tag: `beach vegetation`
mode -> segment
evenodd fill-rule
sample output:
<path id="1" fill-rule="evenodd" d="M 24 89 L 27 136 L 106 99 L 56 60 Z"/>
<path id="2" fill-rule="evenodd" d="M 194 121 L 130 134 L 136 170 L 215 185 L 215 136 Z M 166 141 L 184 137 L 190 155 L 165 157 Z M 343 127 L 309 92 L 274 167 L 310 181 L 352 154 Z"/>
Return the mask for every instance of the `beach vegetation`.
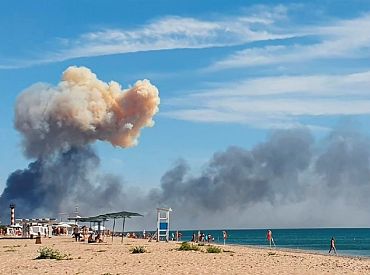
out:
<path id="1" fill-rule="evenodd" d="M 196 245 L 186 242 L 182 242 L 180 246 L 179 250 L 184 251 L 199 251 L 199 247 Z"/>
<path id="2" fill-rule="evenodd" d="M 222 249 L 218 247 L 214 246 L 208 246 L 206 249 L 207 253 L 221 253 L 222 251 Z"/>
<path id="3" fill-rule="evenodd" d="M 132 254 L 145 253 L 146 251 L 145 247 L 141 246 L 137 246 L 135 247 L 130 250 Z"/>
<path id="4" fill-rule="evenodd" d="M 69 255 L 61 253 L 59 250 L 47 247 L 43 247 L 38 250 L 39 254 L 40 253 L 38 257 L 35 259 L 49 259 L 64 260 L 68 260 L 72 258 Z"/>

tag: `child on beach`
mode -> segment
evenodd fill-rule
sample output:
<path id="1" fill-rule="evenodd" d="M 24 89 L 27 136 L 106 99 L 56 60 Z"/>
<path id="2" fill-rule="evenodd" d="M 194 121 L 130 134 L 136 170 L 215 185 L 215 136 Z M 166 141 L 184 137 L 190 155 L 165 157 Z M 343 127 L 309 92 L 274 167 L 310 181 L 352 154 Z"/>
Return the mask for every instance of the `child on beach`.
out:
<path id="1" fill-rule="evenodd" d="M 332 237 L 330 242 L 330 246 L 329 255 L 333 249 L 334 252 L 336 256 L 337 254 L 335 245 L 335 241 L 334 237 Z"/>

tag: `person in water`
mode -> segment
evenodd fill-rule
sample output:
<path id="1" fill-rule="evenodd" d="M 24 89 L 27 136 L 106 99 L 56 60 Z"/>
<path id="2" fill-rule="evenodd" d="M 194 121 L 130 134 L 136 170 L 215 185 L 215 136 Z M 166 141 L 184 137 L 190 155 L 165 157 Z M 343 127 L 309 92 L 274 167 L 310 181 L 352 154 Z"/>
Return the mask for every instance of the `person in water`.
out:
<path id="1" fill-rule="evenodd" d="M 329 253 L 330 255 L 331 251 L 334 251 L 335 255 L 337 255 L 335 244 L 335 240 L 334 237 L 332 237 L 330 243 L 330 248 Z"/>

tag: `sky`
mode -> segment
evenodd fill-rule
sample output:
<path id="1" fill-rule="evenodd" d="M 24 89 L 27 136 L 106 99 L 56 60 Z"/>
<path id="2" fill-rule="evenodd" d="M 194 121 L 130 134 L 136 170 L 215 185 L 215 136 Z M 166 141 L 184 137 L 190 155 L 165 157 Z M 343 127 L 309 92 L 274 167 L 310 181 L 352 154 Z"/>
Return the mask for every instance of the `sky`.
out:
<path id="1" fill-rule="evenodd" d="M 369 148 L 370 80 L 370 3 L 366 1 L 226 1 L 160 1 L 81 1 L 39 1 L 37 6 L 29 1 L 5 1 L 0 11 L 0 140 L 2 147 L 0 158 L 0 189 L 6 188 L 9 175 L 18 169 L 24 169 L 38 157 L 25 155 L 24 135 L 14 127 L 16 118 L 15 108 L 18 96 L 35 83 L 47 83 L 52 86 L 58 85 L 65 70 L 70 66 L 87 67 L 103 82 L 117 81 L 124 89 L 133 87 L 137 80 L 148 79 L 159 91 L 160 100 L 159 111 L 153 118 L 155 126 L 142 129 L 137 146 L 121 148 L 104 141 L 89 143 L 99 161 L 100 175 L 114 175 L 123 189 L 128 203 L 116 205 L 148 213 L 160 205 L 174 207 L 175 225 L 180 228 L 209 227 L 261 228 L 270 227 L 370 226 L 363 216 L 370 218 L 363 194 L 369 194 L 370 157 Z M 72 205 L 55 207 L 61 212 L 72 211 Z M 88 213 L 87 205 L 80 204 L 80 212 Z M 150 226 L 151 221 L 146 220 L 138 227 Z"/>

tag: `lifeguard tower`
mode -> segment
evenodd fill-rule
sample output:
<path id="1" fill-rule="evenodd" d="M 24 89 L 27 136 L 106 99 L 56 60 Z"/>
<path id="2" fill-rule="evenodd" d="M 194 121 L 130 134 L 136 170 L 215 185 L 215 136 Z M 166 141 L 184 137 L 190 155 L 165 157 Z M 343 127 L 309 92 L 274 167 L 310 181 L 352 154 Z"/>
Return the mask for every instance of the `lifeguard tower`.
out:
<path id="1" fill-rule="evenodd" d="M 169 224 L 170 212 L 173 210 L 170 208 L 157 208 L 157 231 L 156 233 L 157 237 L 157 241 L 159 241 L 162 239 L 164 239 L 167 243 L 169 240 L 169 233 L 170 229 Z"/>

